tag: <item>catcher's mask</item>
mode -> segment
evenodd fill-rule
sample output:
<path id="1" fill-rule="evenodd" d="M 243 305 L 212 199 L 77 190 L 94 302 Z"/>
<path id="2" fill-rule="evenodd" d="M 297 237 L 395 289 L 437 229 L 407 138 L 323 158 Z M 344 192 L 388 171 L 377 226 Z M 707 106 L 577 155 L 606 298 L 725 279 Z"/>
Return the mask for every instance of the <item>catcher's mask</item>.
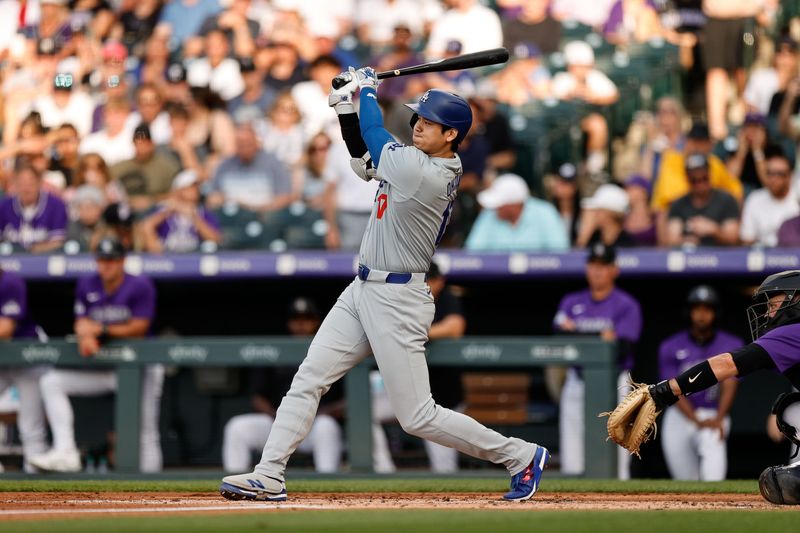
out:
<path id="1" fill-rule="evenodd" d="M 800 321 L 800 279 L 800 270 L 792 270 L 774 274 L 766 278 L 756 291 L 753 298 L 756 302 L 747 309 L 747 313 L 752 337 L 754 341 L 768 331 L 780 326 Z M 785 296 L 781 301 L 774 297 L 781 295 Z"/>

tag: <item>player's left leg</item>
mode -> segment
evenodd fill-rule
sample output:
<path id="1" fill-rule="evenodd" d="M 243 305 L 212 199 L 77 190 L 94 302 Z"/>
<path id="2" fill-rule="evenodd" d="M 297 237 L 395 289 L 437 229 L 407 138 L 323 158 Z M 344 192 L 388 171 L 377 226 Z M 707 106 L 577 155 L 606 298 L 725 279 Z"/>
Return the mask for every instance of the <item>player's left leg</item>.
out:
<path id="1" fill-rule="evenodd" d="M 630 473 L 631 455 L 628 451 L 621 447 L 617 447 L 618 473 L 618 479 L 623 480 L 630 480 Z M 628 371 L 622 371 L 618 377 L 617 388 L 618 403 L 622 401 L 627 395 L 630 392 L 631 388 Z M 581 409 L 585 408 L 583 402 L 581 405 Z"/>
<path id="2" fill-rule="evenodd" d="M 585 468 L 584 435 L 584 406 L 585 388 L 584 383 L 575 368 L 569 368 L 562 388 L 559 407 L 559 446 L 560 468 L 562 473 L 567 474 L 579 475 L 583 473 Z"/>
<path id="3" fill-rule="evenodd" d="M 311 344 L 307 355 L 297 371 L 287 395 L 282 400 L 259 463 L 253 472 L 225 477 L 220 488 L 221 495 L 228 499 L 284 501 L 287 497 L 284 480 L 286 465 L 290 456 L 307 436 L 312 426 L 321 396 L 350 369 L 364 359 L 370 353 L 370 347 L 359 318 L 354 301 L 354 281 L 342 294 L 321 325 Z"/>
<path id="4" fill-rule="evenodd" d="M 509 438 L 487 428 L 468 416 L 437 405 L 432 398 L 424 347 L 434 311 L 434 304 L 424 283 L 411 283 L 403 285 L 365 282 L 363 286 L 364 295 L 359 299 L 359 313 L 386 387 L 394 411 L 401 425 L 408 433 L 458 450 L 469 455 L 505 465 L 512 477 L 512 490 L 524 483 L 524 490 L 507 494 L 508 499 L 528 499 L 537 490 L 541 472 L 549 458 L 549 453 L 546 449 L 517 438 Z"/>
<path id="5" fill-rule="evenodd" d="M 396 469 L 391 453 L 387 436 L 382 424 L 386 422 L 395 421 L 396 419 L 383 383 L 383 379 L 378 371 L 370 371 L 372 430 L 372 446 L 373 468 L 377 473 L 394 473 Z"/>
<path id="6" fill-rule="evenodd" d="M 684 415 L 677 406 L 668 407 L 663 416 L 659 436 L 664 457 L 666 464 L 672 478 L 676 480 L 699 480 L 700 462 L 695 445 L 698 429 L 695 424 Z"/>
<path id="7" fill-rule="evenodd" d="M 730 418 L 726 417 L 723 422 L 723 434 L 722 438 L 717 429 L 705 428 L 698 431 L 698 453 L 700 461 L 699 477 L 701 481 L 720 481 L 726 479 L 727 469 L 727 439 L 730 429 Z M 702 420 L 716 417 L 716 409 L 697 409 L 697 417 Z"/>
<path id="8" fill-rule="evenodd" d="M 162 470 L 163 462 L 160 438 L 159 423 L 160 405 L 162 394 L 164 378 L 164 365 L 149 365 L 143 370 L 142 384 L 140 438 L 140 471 L 145 472 L 158 472 Z"/>
<path id="9" fill-rule="evenodd" d="M 23 447 L 24 464 L 23 468 L 27 471 L 36 471 L 28 464 L 31 458 L 47 452 L 47 435 L 46 420 L 40 392 L 39 381 L 43 371 L 39 368 L 24 368 L 13 371 L 13 381 L 17 388 L 20 402 L 17 424 L 20 432 L 20 437 Z"/>

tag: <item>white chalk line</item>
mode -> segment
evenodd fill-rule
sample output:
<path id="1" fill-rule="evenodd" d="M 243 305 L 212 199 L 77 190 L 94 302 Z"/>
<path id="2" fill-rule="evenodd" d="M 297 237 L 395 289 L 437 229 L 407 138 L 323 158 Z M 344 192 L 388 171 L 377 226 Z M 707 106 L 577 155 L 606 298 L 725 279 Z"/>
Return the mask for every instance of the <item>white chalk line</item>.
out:
<path id="1" fill-rule="evenodd" d="M 17 515 L 39 515 L 43 516 L 65 514 L 89 514 L 144 513 L 179 513 L 205 511 L 245 511 L 254 512 L 293 509 L 316 510 L 331 509 L 335 508 L 331 506 L 308 504 L 266 504 L 262 506 L 248 505 L 244 506 L 218 505 L 183 507 L 139 507 L 76 509 L 26 509 L 18 510 L 8 509 L 0 510 L 0 516 Z"/>

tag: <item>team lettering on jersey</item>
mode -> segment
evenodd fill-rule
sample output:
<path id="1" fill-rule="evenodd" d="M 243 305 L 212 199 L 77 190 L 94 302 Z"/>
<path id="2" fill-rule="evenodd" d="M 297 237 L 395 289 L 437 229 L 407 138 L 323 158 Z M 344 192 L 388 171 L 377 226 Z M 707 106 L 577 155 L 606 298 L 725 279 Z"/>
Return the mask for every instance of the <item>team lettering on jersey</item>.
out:
<path id="1" fill-rule="evenodd" d="M 396 149 L 404 147 L 405 145 L 401 143 L 393 142 L 395 143 L 392 143 L 386 148 L 390 151 L 395 151 Z"/>
<path id="2" fill-rule="evenodd" d="M 447 184 L 447 189 L 446 194 L 450 201 L 453 201 L 457 192 L 459 188 L 460 182 L 462 176 L 459 172 L 456 177 Z"/>

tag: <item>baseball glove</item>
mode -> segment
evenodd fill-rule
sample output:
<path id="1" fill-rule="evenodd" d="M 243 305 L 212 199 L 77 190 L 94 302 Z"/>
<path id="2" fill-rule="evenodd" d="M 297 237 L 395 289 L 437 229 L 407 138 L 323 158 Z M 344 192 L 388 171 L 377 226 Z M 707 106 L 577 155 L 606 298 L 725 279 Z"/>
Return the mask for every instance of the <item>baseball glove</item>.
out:
<path id="1" fill-rule="evenodd" d="M 632 389 L 612 412 L 601 413 L 597 416 L 608 416 L 607 426 L 608 432 L 608 438 L 627 450 L 633 455 L 640 457 L 639 452 L 641 446 L 651 438 L 655 436 L 656 430 L 655 420 L 660 412 L 649 392 L 649 385 L 631 383 Z"/>

